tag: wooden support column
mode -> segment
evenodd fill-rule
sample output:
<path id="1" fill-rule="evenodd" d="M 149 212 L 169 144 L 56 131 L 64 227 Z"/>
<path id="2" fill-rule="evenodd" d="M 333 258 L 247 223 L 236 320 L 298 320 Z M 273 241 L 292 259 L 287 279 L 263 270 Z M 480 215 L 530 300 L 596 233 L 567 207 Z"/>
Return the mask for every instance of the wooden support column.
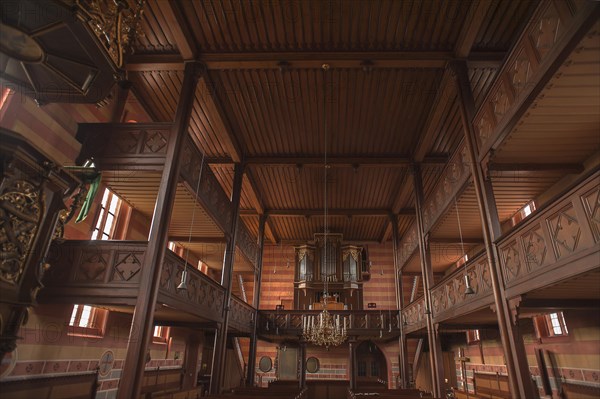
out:
<path id="1" fill-rule="evenodd" d="M 306 387 L 306 348 L 307 344 L 305 340 L 300 340 L 299 346 L 300 352 L 300 370 L 299 387 L 301 390 Z"/>
<path id="2" fill-rule="evenodd" d="M 243 175 L 244 168 L 243 164 L 239 163 L 235 165 L 232 197 L 231 201 L 232 213 L 232 218 L 230 227 L 228 232 L 229 238 L 225 253 L 221 282 L 221 285 L 226 288 L 221 328 L 217 332 L 217 337 L 215 349 L 215 355 L 213 359 L 213 372 L 211 376 L 210 390 L 212 394 L 219 394 L 224 384 L 227 336 L 233 283 L 233 272 L 236 244 L 237 228 L 239 221 L 239 210 L 242 187 Z"/>
<path id="3" fill-rule="evenodd" d="M 496 246 L 492 243 L 501 235 L 500 225 L 491 184 L 485 179 L 481 165 L 478 161 L 479 157 L 476 141 L 475 131 L 472 123 L 475 113 L 475 106 L 465 61 L 456 61 L 451 63 L 451 67 L 454 73 L 465 139 L 467 147 L 482 226 L 484 242 L 488 260 L 498 323 L 507 369 L 511 394 L 514 399 L 522 398 L 526 399 L 536 397 L 529 370 L 523 340 L 519 333 L 518 326 L 511 324 L 510 311 L 507 300 Z"/>
<path id="4" fill-rule="evenodd" d="M 260 292 L 262 277 L 262 265 L 264 246 L 264 234 L 267 217 L 265 214 L 259 216 L 258 239 L 258 243 L 259 249 L 257 261 L 257 268 L 253 292 L 253 300 L 252 304 L 255 309 L 253 328 L 250 344 L 246 381 L 246 385 L 254 386 L 254 379 L 256 362 L 257 342 L 258 320 L 258 311 L 260 304 Z"/>
<path id="5" fill-rule="evenodd" d="M 197 383 L 198 361 L 198 357 L 201 350 L 200 349 L 204 339 L 200 340 L 197 333 L 190 333 L 186 340 L 186 345 L 184 362 L 184 373 L 182 379 L 182 388 L 183 390 L 195 388 Z"/>
<path id="6" fill-rule="evenodd" d="M 433 397 L 443 397 L 443 381 L 444 377 L 441 345 L 438 333 L 433 322 L 431 292 L 431 288 L 434 284 L 433 269 L 432 271 L 429 246 L 425 235 L 423 217 L 423 211 L 424 199 L 420 165 L 416 164 L 413 167 L 413 174 L 415 194 L 415 203 L 420 256 L 423 281 L 425 306 L 426 310 L 426 320 L 429 346 L 430 366 L 432 379 L 433 393 Z"/>
<path id="7" fill-rule="evenodd" d="M 162 265 L 167 247 L 169 225 L 179 178 L 179 170 L 184 140 L 188 133 L 188 126 L 195 95 L 200 69 L 199 64 L 191 62 L 185 64 L 184 78 L 173 125 L 173 133 L 168 147 L 154 211 L 147 250 L 144 257 L 144 261 L 141 269 L 140 288 L 136 303 L 128 342 L 126 355 L 117 395 L 121 399 L 139 398 L 141 391 L 148 347 L 152 337 L 155 306 L 157 298 Z"/>
<path id="8" fill-rule="evenodd" d="M 401 383 L 399 388 L 407 388 L 408 378 L 407 340 L 404 330 L 404 325 L 402 321 L 402 310 L 404 306 L 404 300 L 402 276 L 398 259 L 399 242 L 398 225 L 398 221 L 396 215 L 391 215 L 390 218 L 392 233 L 394 272 L 395 276 L 397 305 L 400 317 L 399 321 L 400 336 L 399 340 L 400 356 L 400 375 Z"/>
<path id="9" fill-rule="evenodd" d="M 357 343 L 355 338 L 348 340 L 349 346 L 349 361 L 348 365 L 349 387 L 352 391 L 356 389 L 356 345 Z"/>

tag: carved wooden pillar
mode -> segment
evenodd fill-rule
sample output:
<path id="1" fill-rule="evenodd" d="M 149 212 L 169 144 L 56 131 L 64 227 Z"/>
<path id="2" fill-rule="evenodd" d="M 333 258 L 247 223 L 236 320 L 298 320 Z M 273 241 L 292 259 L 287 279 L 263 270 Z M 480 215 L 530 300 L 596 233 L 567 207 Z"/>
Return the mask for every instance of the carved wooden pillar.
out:
<path id="1" fill-rule="evenodd" d="M 264 245 L 264 233 L 267 216 L 263 214 L 259 217 L 258 238 L 258 243 L 259 249 L 256 268 L 257 267 L 256 275 L 254 284 L 253 299 L 253 306 L 256 310 L 254 316 L 253 330 L 250 342 L 250 347 L 249 352 L 246 384 L 250 386 L 254 386 L 254 380 L 256 360 L 257 342 L 258 318 L 258 311 L 260 304 L 260 292 L 262 277 L 262 264 Z"/>
<path id="2" fill-rule="evenodd" d="M 36 304 L 37 293 L 42 287 L 42 280 L 45 270 L 50 266 L 45 259 L 56 228 L 59 211 L 65 208 L 62 195 L 73 190 L 79 183 L 76 178 L 58 168 L 36 149 L 27 142 L 25 138 L 16 133 L 1 128 L 0 133 L 0 157 L 1 161 L 0 182 L 0 256 L 2 260 L 0 267 L 0 348 L 1 358 L 16 349 L 19 329 L 27 322 L 28 307 Z"/>
<path id="3" fill-rule="evenodd" d="M 168 147 L 149 236 L 148 246 L 141 271 L 140 288 L 133 317 L 122 375 L 120 381 L 117 397 L 121 399 L 139 398 L 141 391 L 148 347 L 152 337 L 155 306 L 159 288 L 160 276 L 168 240 L 168 230 L 179 178 L 179 169 L 184 142 L 188 134 L 188 125 L 194 101 L 200 66 L 196 63 L 186 63 L 182 87 L 173 126 L 173 134 Z"/>
<path id="4" fill-rule="evenodd" d="M 232 213 L 232 218 L 230 228 L 228 233 L 229 237 L 224 258 L 223 269 L 221 283 L 226 289 L 221 328 L 217 332 L 217 337 L 210 386 L 210 392 L 213 394 L 219 394 L 224 384 L 227 336 L 233 283 L 233 272 L 239 217 L 239 210 L 244 170 L 243 164 L 236 164 L 234 173 L 233 188 L 231 203 Z"/>
<path id="5" fill-rule="evenodd" d="M 394 271 L 397 290 L 396 289 L 397 305 L 399 311 L 399 315 L 401 316 L 404 305 L 404 299 L 402 277 L 402 272 L 398 260 L 399 239 L 398 228 L 398 221 L 396 215 L 391 215 L 390 219 L 392 228 L 392 234 Z M 408 376 L 408 356 L 406 336 L 404 329 L 404 325 L 400 317 L 399 324 L 400 334 L 399 342 L 400 352 L 400 372 L 401 386 L 398 388 L 407 388 Z"/>
<path id="6" fill-rule="evenodd" d="M 465 139 L 467 147 L 482 226 L 484 242 L 490 267 L 490 273 L 500 334 L 504 352 L 509 380 L 509 388 L 514 398 L 531 398 L 535 397 L 534 389 L 530 376 L 524 345 L 517 328 L 510 322 L 510 310 L 507 302 L 497 249 L 493 243 L 501 234 L 500 225 L 491 184 L 486 180 L 480 163 L 474 128 L 472 123 L 475 113 L 475 107 L 466 65 L 464 61 L 455 61 L 451 65 L 456 81 L 456 85 Z"/>
<path id="7" fill-rule="evenodd" d="M 442 389 L 444 376 L 442 353 L 440 339 L 433 322 L 431 292 L 431 288 L 434 284 L 433 271 L 431 266 L 430 251 L 428 243 L 428 239 L 425 235 L 423 217 L 424 196 L 423 191 L 420 166 L 414 165 L 413 172 L 415 195 L 415 202 L 417 225 L 418 229 L 420 257 L 423 282 L 426 314 L 426 320 L 428 335 L 430 363 L 432 379 L 433 393 L 433 397 L 442 397 L 443 393 Z"/>

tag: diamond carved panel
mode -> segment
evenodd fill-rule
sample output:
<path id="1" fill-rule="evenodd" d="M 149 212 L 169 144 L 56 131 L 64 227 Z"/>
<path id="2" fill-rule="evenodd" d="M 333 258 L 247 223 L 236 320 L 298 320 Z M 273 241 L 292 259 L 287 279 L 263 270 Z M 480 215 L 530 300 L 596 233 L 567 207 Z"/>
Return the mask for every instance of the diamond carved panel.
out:
<path id="1" fill-rule="evenodd" d="M 161 154 L 166 153 L 168 142 L 168 138 L 163 132 L 159 131 L 151 131 L 146 133 L 146 136 L 143 153 L 159 153 Z"/>
<path id="2" fill-rule="evenodd" d="M 510 76 L 510 81 L 514 89 L 517 96 L 523 91 L 529 82 L 531 75 L 531 63 L 524 50 L 521 50 L 513 64 L 511 69 L 508 72 Z"/>
<path id="3" fill-rule="evenodd" d="M 128 131 L 123 133 L 118 139 L 114 141 L 114 148 L 121 154 L 133 154 L 137 152 L 138 143 L 140 139 L 142 133 L 138 131 Z M 113 146 L 108 146 L 110 153 L 110 148 Z"/>
<path id="4" fill-rule="evenodd" d="M 504 277 L 506 282 L 510 281 L 517 277 L 521 274 L 521 265 L 517 242 L 513 240 L 501 249 L 502 262 L 504 267 L 505 273 Z"/>
<path id="5" fill-rule="evenodd" d="M 83 251 L 81 260 L 82 259 L 77 272 L 75 280 L 81 281 L 84 280 L 95 280 L 93 281 L 103 280 L 110 256 L 110 251 L 93 250 L 95 251 Z"/>
<path id="6" fill-rule="evenodd" d="M 595 242 L 600 242 L 600 186 L 594 190 L 582 196 L 582 200 L 590 228 L 592 232 Z"/>
<path id="7" fill-rule="evenodd" d="M 562 28 L 557 11 L 553 6 L 549 6 L 544 15 L 540 20 L 538 24 L 531 33 L 531 38 L 537 51 L 540 55 L 540 59 L 544 58 L 557 41 Z"/>
<path id="8" fill-rule="evenodd" d="M 561 258 L 570 254 L 576 251 L 578 247 L 581 234 L 581 228 L 572 203 L 570 205 L 564 208 L 552 217 L 548 219 L 548 223 L 557 258 Z"/>
<path id="9" fill-rule="evenodd" d="M 117 253 L 117 257 L 114 268 L 115 270 L 114 280 L 129 281 L 135 281 L 139 280 L 139 272 L 142 267 L 143 254 L 141 253 L 136 254 L 127 252 L 128 253 Z"/>
<path id="10" fill-rule="evenodd" d="M 540 225 L 537 225 L 536 227 L 530 230 L 521 236 L 522 243 L 524 248 L 526 265 L 530 271 L 542 266 L 546 263 L 547 255 L 547 248 L 542 229 Z"/>

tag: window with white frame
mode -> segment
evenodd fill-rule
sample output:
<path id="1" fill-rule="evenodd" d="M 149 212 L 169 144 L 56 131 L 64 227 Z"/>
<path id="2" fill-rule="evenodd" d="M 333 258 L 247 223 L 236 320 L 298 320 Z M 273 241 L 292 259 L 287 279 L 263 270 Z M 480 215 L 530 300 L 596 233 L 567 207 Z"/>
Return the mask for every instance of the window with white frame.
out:
<path id="1" fill-rule="evenodd" d="M 94 229 L 91 238 L 93 240 L 105 240 L 112 239 L 114 234 L 117 223 L 117 217 L 122 203 L 121 199 L 110 190 L 111 189 L 106 188 L 103 195 Z"/>
<path id="2" fill-rule="evenodd" d="M 74 335 L 84 335 L 101 336 L 103 335 L 107 319 L 108 311 L 88 305 L 76 304 L 73 308 L 69 322 L 69 334 Z"/>

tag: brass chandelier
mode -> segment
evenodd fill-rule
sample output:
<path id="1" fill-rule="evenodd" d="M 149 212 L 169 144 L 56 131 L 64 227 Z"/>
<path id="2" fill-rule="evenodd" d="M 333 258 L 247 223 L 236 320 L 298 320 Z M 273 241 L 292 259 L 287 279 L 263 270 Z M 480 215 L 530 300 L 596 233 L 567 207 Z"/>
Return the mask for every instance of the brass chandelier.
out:
<path id="1" fill-rule="evenodd" d="M 347 322 L 346 317 L 340 318 L 340 315 L 335 315 L 335 317 L 328 312 L 327 305 L 329 295 L 328 288 L 328 279 L 326 275 L 322 280 L 324 281 L 323 310 L 316 316 L 308 315 L 303 315 L 303 339 L 310 343 L 328 348 L 330 346 L 337 346 L 343 343 L 347 338 Z M 326 264 L 327 258 L 327 248 L 328 222 L 327 195 L 327 171 L 329 167 L 327 163 L 327 113 L 326 104 L 327 100 L 326 91 L 326 73 L 329 68 L 329 64 L 323 64 L 323 92 L 324 96 L 323 105 L 324 127 L 324 228 L 324 256 L 323 260 Z"/>

